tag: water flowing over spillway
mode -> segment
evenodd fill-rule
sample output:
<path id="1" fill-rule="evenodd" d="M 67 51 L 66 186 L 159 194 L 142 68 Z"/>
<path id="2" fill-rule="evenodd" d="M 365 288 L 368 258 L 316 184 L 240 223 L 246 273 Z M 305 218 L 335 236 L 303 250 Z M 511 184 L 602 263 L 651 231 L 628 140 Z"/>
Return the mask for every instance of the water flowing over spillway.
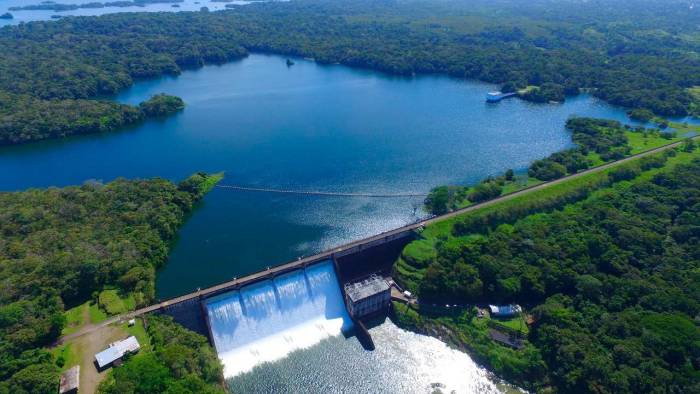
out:
<path id="1" fill-rule="evenodd" d="M 233 377 L 245 372 L 262 363 L 278 360 L 295 350 L 309 347 L 326 338 L 339 335 L 353 326 L 347 313 L 332 262 L 327 261 L 277 277 L 272 280 L 265 280 L 213 298 L 207 301 L 207 311 L 216 350 L 224 366 L 225 378 Z"/>

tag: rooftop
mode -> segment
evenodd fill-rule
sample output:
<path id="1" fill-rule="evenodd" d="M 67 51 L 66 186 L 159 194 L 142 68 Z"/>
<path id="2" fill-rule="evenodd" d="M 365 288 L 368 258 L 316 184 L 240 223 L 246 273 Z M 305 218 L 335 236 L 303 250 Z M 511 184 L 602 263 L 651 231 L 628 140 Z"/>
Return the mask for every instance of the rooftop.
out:
<path id="1" fill-rule="evenodd" d="M 362 281 L 354 283 L 349 283 L 345 285 L 345 292 L 350 299 L 350 300 L 354 302 L 389 290 L 389 285 L 384 279 L 376 275 L 373 275 Z"/>
<path id="2" fill-rule="evenodd" d="M 516 304 L 512 304 L 508 305 L 504 305 L 500 306 L 493 305 L 489 305 L 490 312 L 495 315 L 514 315 L 520 313 L 522 310 L 520 306 Z"/>
<path id="3" fill-rule="evenodd" d="M 137 340 L 133 335 L 123 340 L 110 344 L 108 348 L 96 354 L 95 357 L 99 367 L 102 368 L 119 359 L 124 356 L 125 353 L 130 352 L 136 352 L 141 348 Z"/>
<path id="4" fill-rule="evenodd" d="M 67 393 L 73 391 L 77 392 L 79 384 L 79 372 L 81 366 L 77 365 L 72 367 L 63 373 L 60 378 L 59 394 Z"/>

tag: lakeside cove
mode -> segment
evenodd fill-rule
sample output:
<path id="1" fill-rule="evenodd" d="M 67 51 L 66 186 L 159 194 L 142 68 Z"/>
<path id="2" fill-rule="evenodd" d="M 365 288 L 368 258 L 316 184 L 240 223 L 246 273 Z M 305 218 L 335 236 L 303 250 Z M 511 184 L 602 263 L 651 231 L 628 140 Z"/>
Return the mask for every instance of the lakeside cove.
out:
<path id="1" fill-rule="evenodd" d="M 119 102 L 136 104 L 160 92 L 179 96 L 186 102 L 185 110 L 167 119 L 150 121 L 129 130 L 0 148 L 0 184 L 4 190 L 79 184 L 90 179 L 108 181 L 118 177 L 179 179 L 196 171 L 227 171 L 226 183 L 249 187 L 363 194 L 427 194 L 432 187 L 443 184 L 469 184 L 511 168 L 522 171 L 533 161 L 571 146 L 571 135 L 563 128 L 567 117 L 574 115 L 607 118 L 626 122 L 625 111 L 583 94 L 558 105 L 536 104 L 515 99 L 488 106 L 482 98 L 494 85 L 436 76 L 398 77 L 340 66 L 324 66 L 300 58 L 288 69 L 285 57 L 254 54 L 240 61 L 183 72 L 180 76 L 141 81 L 115 98 Z M 383 199 L 238 193 L 218 187 L 208 194 L 179 233 L 166 266 L 158 274 L 157 297 L 167 298 L 267 267 L 270 261 L 287 261 L 423 219 L 422 197 Z M 208 267 L 193 272 L 192 265 Z M 264 238 L 266 247 L 257 247 Z M 101 159 L 107 151 L 110 160 Z"/>

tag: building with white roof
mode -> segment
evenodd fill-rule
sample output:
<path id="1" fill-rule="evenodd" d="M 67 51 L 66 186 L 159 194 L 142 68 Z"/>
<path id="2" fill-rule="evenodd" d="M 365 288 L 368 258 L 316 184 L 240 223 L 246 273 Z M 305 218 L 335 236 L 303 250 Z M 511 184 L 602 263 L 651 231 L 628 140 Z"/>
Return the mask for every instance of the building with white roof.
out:
<path id="1" fill-rule="evenodd" d="M 128 353 L 134 353 L 139 352 L 140 346 L 135 336 L 130 336 L 127 338 L 110 344 L 108 348 L 96 354 L 95 359 L 99 369 L 103 369 L 117 361 L 122 359 L 123 356 Z"/>

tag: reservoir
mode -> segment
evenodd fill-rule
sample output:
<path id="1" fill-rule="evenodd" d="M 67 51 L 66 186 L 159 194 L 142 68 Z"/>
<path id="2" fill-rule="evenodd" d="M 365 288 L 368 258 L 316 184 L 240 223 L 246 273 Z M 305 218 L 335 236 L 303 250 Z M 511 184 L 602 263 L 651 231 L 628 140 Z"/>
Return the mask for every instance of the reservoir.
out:
<path id="1" fill-rule="evenodd" d="M 245 5 L 250 1 L 242 0 L 233 0 L 227 3 L 221 2 L 213 2 L 209 0 L 184 0 L 178 3 L 144 3 L 140 6 L 122 7 L 82 8 L 64 11 L 44 10 L 27 10 L 11 11 L 10 8 L 17 7 L 34 6 L 42 3 L 42 0 L 2 0 L 0 3 L 0 15 L 8 11 L 13 15 L 13 19 L 0 19 L 0 27 L 25 22 L 44 20 L 50 20 L 54 17 L 81 16 L 95 16 L 109 13 L 124 12 L 167 12 L 190 11 L 198 11 L 202 7 L 206 7 L 212 11 L 225 10 L 227 4 Z M 65 5 L 79 5 L 96 2 L 92 0 L 56 0 L 55 3 Z M 104 3 L 110 2 L 112 0 L 98 0 L 97 2 Z"/>
<path id="2" fill-rule="evenodd" d="M 515 98 L 495 104 L 485 103 L 484 94 L 495 89 L 493 85 L 434 76 L 407 79 L 339 66 L 325 66 L 299 59 L 289 68 L 281 56 L 252 55 L 242 61 L 185 72 L 178 77 L 141 81 L 114 99 L 134 105 L 161 91 L 182 97 L 188 106 L 182 113 L 161 121 L 150 121 L 126 131 L 0 148 L 0 190 L 80 184 L 90 179 L 107 182 L 121 176 L 130 178 L 158 176 L 177 181 L 197 171 L 227 172 L 223 184 L 268 188 L 355 193 L 426 193 L 436 185 L 473 183 L 487 176 L 500 174 L 508 168 L 523 169 L 531 162 L 571 145 L 571 138 L 563 124 L 570 115 L 582 115 L 625 120 L 625 112 L 588 96 L 572 97 L 563 104 L 533 104 Z M 216 188 L 206 197 L 180 231 L 180 238 L 173 246 L 168 265 L 158 274 L 157 297 L 167 298 L 213 284 L 415 221 L 421 214 L 422 197 L 387 198 L 343 197 L 273 194 Z"/>
<path id="3" fill-rule="evenodd" d="M 120 132 L 0 148 L 0 189 L 7 191 L 38 187 L 80 184 L 88 180 L 111 181 L 117 177 L 142 178 L 158 176 L 177 181 L 197 171 L 227 172 L 222 184 L 258 188 L 369 194 L 423 194 L 439 184 L 466 184 L 511 169 L 523 171 L 531 162 L 571 145 L 571 137 L 563 127 L 567 118 L 574 115 L 626 120 L 625 111 L 585 95 L 571 98 L 562 104 L 535 104 L 513 99 L 487 105 L 483 96 L 497 86 L 436 76 L 404 78 L 299 59 L 289 68 L 284 57 L 254 54 L 241 61 L 184 72 L 181 76 L 142 81 L 113 98 L 121 102 L 136 104 L 160 92 L 181 96 L 188 106 L 182 113 Z M 347 323 L 326 266 L 312 272 L 298 272 L 209 302 L 208 313 L 215 330 L 214 341 L 221 358 L 240 359 L 242 348 L 257 359 L 255 368 L 238 368 L 233 361 L 228 367 L 232 392 L 431 392 L 438 387 L 445 392 L 498 392 L 503 388 L 464 353 L 451 349 L 436 339 L 403 331 L 388 320 L 370 329 L 377 350 L 366 352 L 356 339 L 338 335 Z M 278 194 L 215 188 L 188 218 L 172 248 L 168 263 L 158 274 L 157 295 L 160 299 L 175 296 L 357 239 L 402 226 L 423 217 L 421 197 L 385 198 Z M 269 346 L 259 342 L 263 321 Z"/>

